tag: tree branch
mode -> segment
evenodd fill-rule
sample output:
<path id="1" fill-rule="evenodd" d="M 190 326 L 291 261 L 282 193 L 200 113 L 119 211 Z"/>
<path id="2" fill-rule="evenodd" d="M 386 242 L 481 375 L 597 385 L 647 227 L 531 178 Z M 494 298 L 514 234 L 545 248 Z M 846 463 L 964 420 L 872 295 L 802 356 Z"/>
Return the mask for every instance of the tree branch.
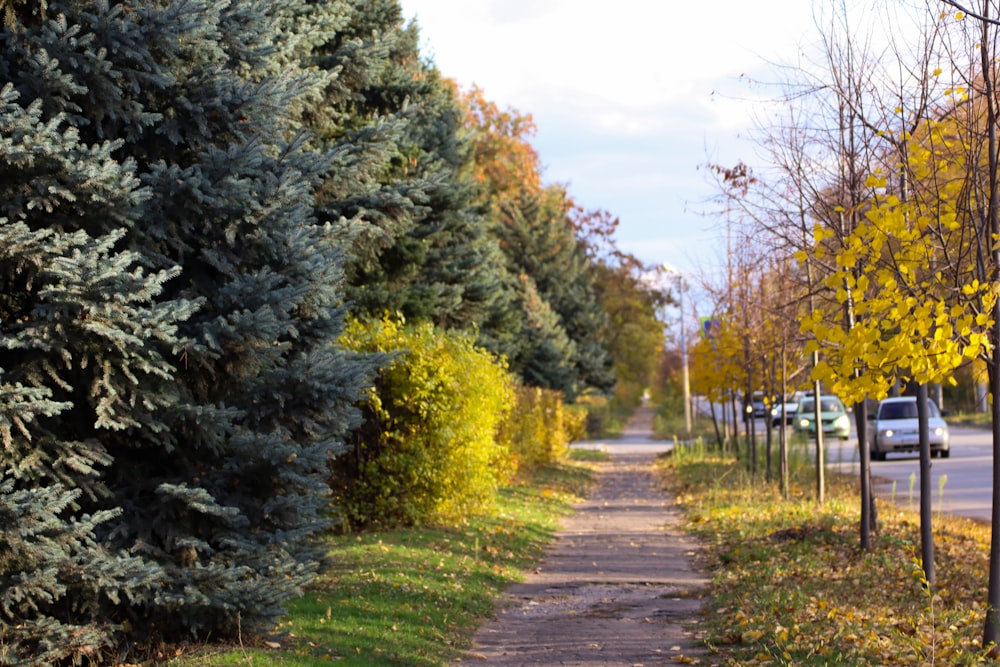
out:
<path id="1" fill-rule="evenodd" d="M 971 11 L 955 0 L 941 0 L 944 4 L 952 6 L 965 14 L 978 20 L 986 22 L 993 25 L 1000 26 L 1000 20 L 989 18 Z"/>

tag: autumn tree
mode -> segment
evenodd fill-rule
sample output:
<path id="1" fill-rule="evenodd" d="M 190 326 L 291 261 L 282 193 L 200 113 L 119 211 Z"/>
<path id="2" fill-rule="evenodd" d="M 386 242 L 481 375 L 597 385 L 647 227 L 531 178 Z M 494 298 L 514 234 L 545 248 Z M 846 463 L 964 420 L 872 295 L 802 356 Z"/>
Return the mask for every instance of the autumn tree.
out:
<path id="1" fill-rule="evenodd" d="M 562 185 L 543 185 L 537 156 L 529 140 L 535 129 L 530 117 L 510 109 L 503 111 L 485 99 L 477 88 L 466 95 L 466 118 L 475 157 L 474 173 L 481 186 L 480 203 L 491 219 L 491 227 L 501 247 L 523 314 L 518 347 L 509 354 L 512 369 L 537 386 L 561 390 L 571 399 L 588 390 L 608 393 L 614 386 L 613 362 L 605 342 L 607 316 L 597 301 L 596 272 L 587 244 L 580 235 L 579 210 Z"/>
<path id="2" fill-rule="evenodd" d="M 944 50 L 947 56 L 946 77 L 952 82 L 943 93 L 947 99 L 934 119 L 949 123 L 948 142 L 941 147 L 951 163 L 957 153 L 962 166 L 956 206 L 959 225 L 968 229 L 971 250 L 967 268 L 973 293 L 966 296 L 976 298 L 974 286 L 995 284 L 1000 266 L 1000 246 L 995 242 L 1000 234 L 1000 148 L 997 143 L 998 117 L 1000 106 L 996 82 L 999 74 L 997 36 L 1000 29 L 1000 9 L 995 2 L 987 0 L 970 10 L 963 3 L 943 0 L 940 5 L 931 5 L 931 13 L 946 27 Z M 993 480 L 992 532 L 989 561 L 989 574 L 983 644 L 994 656 L 1000 636 L 1000 399 L 1000 319 L 994 316 L 986 334 L 980 357 L 986 364 L 992 400 Z M 938 11 L 941 6 L 958 11 Z"/>
<path id="3" fill-rule="evenodd" d="M 718 446 L 722 450 L 732 443 L 729 437 L 728 428 L 729 420 L 725 415 L 726 408 L 735 392 L 739 392 L 743 385 L 741 379 L 742 363 L 740 341 L 721 308 L 714 310 L 710 318 L 715 324 L 709 332 L 703 332 L 695 338 L 690 357 L 691 373 L 691 388 L 693 392 L 708 399 Z M 739 428 L 734 415 L 732 429 Z M 717 413 L 717 406 L 721 407 L 722 415 Z M 724 426 L 720 429 L 720 416 Z"/>
<path id="4" fill-rule="evenodd" d="M 472 129 L 474 150 L 474 174 L 476 179 L 485 189 L 488 205 L 495 207 L 525 195 L 537 194 L 542 188 L 542 170 L 538 155 L 531 142 L 538 130 L 530 114 L 525 114 L 511 108 L 502 109 L 494 102 L 487 99 L 482 88 L 474 86 L 462 95 L 466 116 L 466 126 Z"/>
<path id="5" fill-rule="evenodd" d="M 597 261 L 595 268 L 595 282 L 598 301 L 607 318 L 605 337 L 609 353 L 614 362 L 616 380 L 615 389 L 616 402 L 624 407 L 631 408 L 638 405 L 644 392 L 653 383 L 656 366 L 650 361 L 656 359 L 663 344 L 662 327 L 658 314 L 671 298 L 668 292 L 651 288 L 643 278 L 648 268 L 629 254 L 621 257 Z"/>

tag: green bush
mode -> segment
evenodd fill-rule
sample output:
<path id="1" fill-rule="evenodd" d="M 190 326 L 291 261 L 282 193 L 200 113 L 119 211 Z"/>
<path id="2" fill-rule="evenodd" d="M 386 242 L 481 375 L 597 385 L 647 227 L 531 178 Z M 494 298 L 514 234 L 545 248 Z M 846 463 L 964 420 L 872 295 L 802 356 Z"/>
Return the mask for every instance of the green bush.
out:
<path id="1" fill-rule="evenodd" d="M 365 423 L 355 433 L 352 450 L 331 461 L 331 486 L 336 503 L 352 526 L 416 525 L 433 521 L 455 520 L 491 505 L 497 487 L 512 475 L 512 460 L 505 446 L 497 438 L 497 430 L 512 401 L 512 380 L 503 361 L 476 346 L 471 336 L 453 332 L 441 332 L 428 324 L 406 325 L 399 319 L 387 317 L 382 320 L 350 323 L 340 343 L 359 352 L 381 352 L 393 355 L 390 364 L 380 372 L 365 409 Z"/>

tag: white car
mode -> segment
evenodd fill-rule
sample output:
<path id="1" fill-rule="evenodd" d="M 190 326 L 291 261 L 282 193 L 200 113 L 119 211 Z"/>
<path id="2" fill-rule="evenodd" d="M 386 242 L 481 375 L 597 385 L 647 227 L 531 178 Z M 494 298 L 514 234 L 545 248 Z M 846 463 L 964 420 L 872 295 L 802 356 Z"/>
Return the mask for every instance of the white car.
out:
<path id="1" fill-rule="evenodd" d="M 784 425 L 793 425 L 797 408 L 799 402 L 786 402 L 775 405 L 771 410 L 772 427 L 776 428 L 782 425 L 782 406 L 784 406 Z"/>
<path id="2" fill-rule="evenodd" d="M 919 452 L 919 439 L 916 396 L 886 398 L 881 401 L 876 411 L 869 417 L 868 440 L 872 460 L 885 460 L 888 453 L 897 452 Z M 950 456 L 949 429 L 934 401 L 928 398 L 928 421 L 931 455 L 946 458 Z"/>
<path id="3" fill-rule="evenodd" d="M 785 425 L 789 426 L 794 425 L 797 408 L 799 403 L 807 394 L 804 392 L 798 391 L 786 398 L 785 402 L 776 404 L 771 410 L 772 427 L 776 428 L 782 425 L 782 405 L 784 405 L 785 419 Z"/>

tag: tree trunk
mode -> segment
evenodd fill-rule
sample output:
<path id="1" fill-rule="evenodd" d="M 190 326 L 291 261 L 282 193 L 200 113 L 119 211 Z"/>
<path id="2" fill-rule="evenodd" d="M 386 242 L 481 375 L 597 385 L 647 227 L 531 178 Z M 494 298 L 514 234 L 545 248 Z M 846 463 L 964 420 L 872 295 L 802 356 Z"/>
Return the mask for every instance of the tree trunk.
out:
<path id="1" fill-rule="evenodd" d="M 719 451 L 724 451 L 725 445 L 721 434 L 714 401 L 710 400 L 709 403 L 711 416 L 717 443 Z"/>
<path id="2" fill-rule="evenodd" d="M 785 401 L 788 394 L 787 373 L 786 347 L 783 341 L 781 352 L 781 383 L 782 389 L 781 422 L 781 428 L 779 435 L 780 483 L 782 497 L 787 501 L 789 498 L 788 462 L 787 439 L 787 418 Z"/>
<path id="3" fill-rule="evenodd" d="M 756 420 L 754 414 L 754 410 L 753 399 L 754 399 L 752 370 L 750 366 L 749 356 L 749 352 L 746 350 L 747 376 L 747 394 L 746 405 L 744 409 L 744 418 L 746 419 L 747 431 L 747 438 L 749 450 L 751 475 L 756 478 L 758 464 L 758 459 L 756 429 Z"/>
<path id="4" fill-rule="evenodd" d="M 931 455 L 929 437 L 928 416 L 928 389 L 926 384 L 919 384 L 917 398 L 917 410 L 920 458 L 920 503 L 921 547 L 922 561 L 925 580 L 929 589 L 933 588 L 935 582 L 934 549 L 932 526 Z"/>
<path id="5" fill-rule="evenodd" d="M 871 466 L 871 454 L 868 442 L 868 403 L 865 399 L 855 407 L 856 430 L 858 437 L 860 460 L 861 521 L 860 528 L 860 545 L 863 550 L 869 550 L 871 546 L 871 536 L 873 532 L 877 532 L 877 521 L 875 515 L 874 497 L 872 491 Z"/>
<path id="6" fill-rule="evenodd" d="M 821 383 L 817 380 L 813 384 L 814 396 L 814 415 L 816 431 L 815 443 L 816 485 L 817 502 L 821 507 L 825 502 L 825 456 L 821 412 Z M 815 352 L 813 361 L 814 367 L 818 364 L 818 356 Z"/>
<path id="7" fill-rule="evenodd" d="M 740 425 L 739 411 L 737 407 L 737 399 L 735 393 L 731 393 L 730 398 L 733 421 L 733 453 L 738 457 L 740 452 L 739 423 Z"/>
<path id="8" fill-rule="evenodd" d="M 995 322 L 991 334 L 992 351 L 988 366 L 992 399 L 992 442 L 993 448 L 991 538 L 989 560 L 989 577 L 983 645 L 995 658 L 997 641 L 1000 637 L 1000 373 L 997 364 L 1000 360 L 1000 318 Z M 997 111 L 994 96 L 993 68 L 994 62 L 989 50 L 991 45 L 989 24 L 984 20 L 982 24 L 982 35 L 979 46 L 981 59 L 984 95 L 987 109 L 988 155 L 988 177 L 989 198 L 986 227 L 983 231 L 985 245 L 991 248 L 992 269 L 1000 268 L 1000 246 L 993 242 L 1000 230 L 998 179 L 997 148 Z M 989 6 L 984 4 L 984 15 Z"/>
<path id="9" fill-rule="evenodd" d="M 1000 636 L 1000 492 L 1000 416 L 1000 375 L 997 371 L 997 365 L 1000 361 L 1000 349 L 994 346 L 992 363 L 989 368 L 989 376 L 992 411 L 992 484 L 991 531 L 986 615 L 983 639 L 983 649 L 989 648 L 992 657 L 996 657 L 996 645 Z M 1000 341 L 1000 317 L 993 328 L 994 345 Z"/>

